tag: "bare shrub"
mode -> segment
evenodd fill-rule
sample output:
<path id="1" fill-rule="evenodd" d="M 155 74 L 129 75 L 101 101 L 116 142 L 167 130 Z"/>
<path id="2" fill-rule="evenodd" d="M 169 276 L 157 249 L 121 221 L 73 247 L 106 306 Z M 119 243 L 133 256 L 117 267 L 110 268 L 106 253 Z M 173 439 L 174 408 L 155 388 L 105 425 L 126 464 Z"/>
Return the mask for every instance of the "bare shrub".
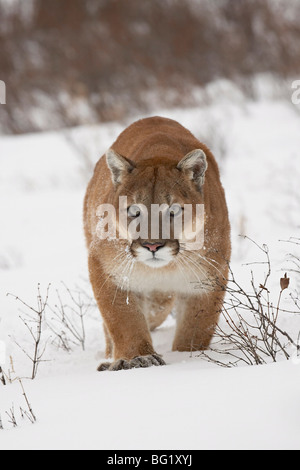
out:
<path id="1" fill-rule="evenodd" d="M 96 303 L 86 295 L 84 291 L 78 289 L 73 291 L 67 287 L 63 282 L 62 284 L 64 287 L 64 298 L 67 300 L 63 300 L 61 293 L 57 289 L 56 293 L 58 302 L 53 307 L 49 306 L 52 316 L 47 322 L 48 326 L 55 336 L 53 342 L 59 347 L 68 352 L 72 351 L 72 345 L 80 346 L 84 352 L 86 345 L 86 337 L 85 318 L 89 311 Z"/>
<path id="2" fill-rule="evenodd" d="M 22 395 L 25 401 L 25 408 L 19 405 L 19 412 L 22 419 L 28 419 L 33 425 L 36 421 L 36 417 L 34 413 L 31 405 L 25 390 L 23 383 L 21 379 L 15 372 L 12 358 L 10 358 L 11 368 L 7 376 L 0 367 L 1 378 L 2 377 L 1 381 L 4 386 L 7 386 L 7 383 L 11 384 L 16 380 L 19 384 L 22 391 Z M 4 412 L 8 418 L 8 423 L 12 424 L 16 428 L 18 424 L 17 418 L 18 416 L 15 411 L 14 403 L 13 402 L 9 410 Z M 0 431 L 5 429 L 1 416 L 0 412 Z"/>
<path id="3" fill-rule="evenodd" d="M 33 411 L 30 403 L 26 393 L 22 382 L 20 378 L 18 378 L 19 383 L 21 387 L 23 396 L 27 407 L 27 411 L 22 408 L 20 408 L 21 414 L 22 417 L 26 416 L 30 421 L 32 423 L 36 422 L 36 417 Z"/>
<path id="4" fill-rule="evenodd" d="M 47 361 L 44 357 L 47 345 L 51 339 L 53 344 L 67 352 L 71 352 L 74 346 L 79 346 L 84 351 L 86 348 L 86 328 L 85 321 L 86 317 L 96 305 L 94 299 L 87 294 L 84 288 L 78 287 L 72 290 L 62 282 L 63 290 L 56 290 L 57 302 L 53 305 L 49 299 L 50 284 L 48 285 L 44 297 L 41 292 L 40 284 L 38 284 L 37 293 L 37 306 L 33 307 L 23 300 L 12 294 L 6 294 L 12 297 L 27 309 L 19 317 L 29 334 L 31 339 L 32 349 L 28 351 L 28 346 L 24 346 L 19 339 L 9 336 L 18 347 L 32 363 L 31 375 L 31 379 L 35 379 L 40 364 Z M 10 383 L 16 379 L 11 378 L 14 374 L 14 366 L 11 358 L 11 368 L 6 372 L 0 369 L 0 379 L 3 383 L 7 381 Z"/>
<path id="5" fill-rule="evenodd" d="M 5 412 L 7 415 L 9 419 L 9 421 L 7 421 L 13 425 L 13 427 L 17 427 L 17 421 L 15 415 L 14 404 L 12 404 L 11 408 L 9 409 L 10 410 Z"/>
<path id="6" fill-rule="evenodd" d="M 16 380 L 18 380 L 18 377 L 16 377 L 16 372 L 15 374 L 13 359 L 11 355 L 10 358 L 10 366 L 8 369 L 4 370 L 1 368 L 1 381 L 3 384 L 4 385 L 11 384 Z"/>
<path id="7" fill-rule="evenodd" d="M 0 367 L 0 381 L 4 386 L 6 385 L 6 381 L 4 373 L 1 366 Z"/>
<path id="8" fill-rule="evenodd" d="M 221 322 L 217 325 L 214 338 L 208 351 L 200 353 L 202 357 L 223 367 L 232 367 L 242 363 L 249 365 L 257 365 L 275 362 L 283 358 L 288 360 L 291 356 L 291 352 L 296 350 L 298 355 L 300 351 L 299 341 L 300 335 L 300 326 L 298 335 L 293 336 L 280 326 L 279 318 L 284 314 L 300 314 L 300 305 L 296 303 L 296 310 L 288 310 L 281 307 L 282 294 L 289 286 L 289 279 L 286 273 L 278 282 L 279 289 L 278 298 L 275 304 L 271 299 L 271 294 L 268 285 L 272 270 L 268 247 L 255 244 L 265 257 L 264 261 L 249 264 L 260 264 L 266 266 L 266 273 L 262 282 L 257 282 L 252 269 L 250 276 L 250 289 L 245 289 L 237 280 L 231 268 L 227 292 L 221 315 Z"/>
<path id="9" fill-rule="evenodd" d="M 16 377 L 16 379 L 19 383 L 22 391 L 22 395 L 25 401 L 25 409 L 21 406 L 19 406 L 19 413 L 21 418 L 24 419 L 28 419 L 33 425 L 37 420 L 24 388 L 22 381 L 19 377 Z M 10 409 L 5 411 L 6 416 L 7 414 L 8 419 L 8 423 L 11 424 L 14 428 L 18 426 L 18 416 L 15 411 L 15 407 L 13 402 L 10 408 Z M 4 430 L 5 429 L 0 413 L 0 430 Z"/>
<path id="10" fill-rule="evenodd" d="M 40 284 L 38 284 L 37 291 L 37 306 L 33 307 L 18 297 L 12 294 L 6 294 L 13 296 L 16 301 L 20 302 L 23 307 L 26 307 L 27 311 L 24 315 L 19 317 L 30 334 L 32 341 L 32 351 L 28 351 L 14 339 L 15 344 L 17 345 L 32 363 L 31 379 L 34 380 L 37 374 L 38 368 L 43 359 L 47 343 L 42 341 L 42 336 L 43 326 L 45 319 L 45 313 L 48 303 L 50 284 L 48 285 L 44 299 L 41 293 Z"/>
<path id="11" fill-rule="evenodd" d="M 300 255 L 299 251 L 300 243 L 300 238 L 295 237 L 291 237 L 287 242 L 291 244 L 293 246 L 297 248 L 298 248 L 297 252 L 291 253 L 293 252 L 288 253 L 288 261 L 289 261 L 291 265 L 290 272 L 292 272 L 300 276 Z"/>

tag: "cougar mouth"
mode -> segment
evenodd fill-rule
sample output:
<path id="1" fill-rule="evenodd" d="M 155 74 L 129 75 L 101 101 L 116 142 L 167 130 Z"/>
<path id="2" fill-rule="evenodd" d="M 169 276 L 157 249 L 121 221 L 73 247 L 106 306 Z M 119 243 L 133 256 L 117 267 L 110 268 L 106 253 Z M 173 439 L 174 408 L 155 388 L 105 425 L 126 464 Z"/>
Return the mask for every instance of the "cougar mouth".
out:
<path id="1" fill-rule="evenodd" d="M 166 266 L 173 261 L 179 251 L 179 245 L 177 240 L 172 241 L 168 240 L 151 241 L 147 240 L 138 240 L 132 242 L 131 251 L 136 260 L 150 267 L 157 268 Z"/>

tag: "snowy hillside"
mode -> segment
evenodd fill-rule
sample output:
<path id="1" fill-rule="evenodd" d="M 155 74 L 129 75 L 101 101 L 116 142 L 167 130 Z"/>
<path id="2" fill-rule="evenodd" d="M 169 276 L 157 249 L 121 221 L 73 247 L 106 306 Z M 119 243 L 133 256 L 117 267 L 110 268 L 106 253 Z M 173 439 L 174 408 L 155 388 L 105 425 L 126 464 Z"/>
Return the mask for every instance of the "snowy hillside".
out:
<path id="1" fill-rule="evenodd" d="M 93 302 L 87 274 L 87 258 L 82 226 L 82 204 L 86 186 L 94 164 L 126 125 L 111 123 L 106 125 L 76 128 L 66 131 L 0 138 L 0 340 L 6 344 L 6 361 L 2 366 L 4 372 L 21 377 L 37 420 L 36 424 L 17 418 L 18 426 L 14 429 L 6 413 L 14 403 L 15 410 L 25 406 L 19 382 L 0 386 L 0 413 L 4 429 L 0 431 L 0 449 L 55 449 L 139 449 L 300 448 L 300 372 L 298 359 L 260 366 L 223 369 L 195 354 L 170 352 L 175 321 L 171 316 L 153 335 L 157 351 L 164 356 L 168 366 L 111 373 L 97 373 L 96 368 L 104 357 L 104 339 L 100 316 Z M 248 282 L 251 268 L 260 276 L 264 269 L 261 265 L 245 266 L 246 263 L 260 261 L 260 255 L 255 246 L 238 235 L 246 235 L 260 244 L 267 243 L 274 268 L 271 279 L 275 302 L 279 291 L 279 279 L 288 267 L 286 255 L 291 248 L 280 241 L 299 236 L 300 116 L 295 106 L 284 100 L 262 100 L 251 102 L 242 99 L 239 103 L 227 101 L 201 108 L 162 110 L 155 113 L 177 120 L 212 148 L 220 165 L 231 219 L 233 251 L 232 266 L 241 282 Z M 46 349 L 35 380 L 26 379 L 31 373 L 32 365 L 26 354 L 32 347 L 32 337 L 21 318 L 29 313 L 25 306 L 8 293 L 15 295 L 31 306 L 36 304 L 38 282 L 43 298 L 50 282 L 47 317 L 47 323 L 43 324 L 43 339 Z M 84 319 L 84 345 L 69 332 L 65 338 L 69 347 L 63 348 L 56 334 L 55 314 L 60 301 L 70 303 L 70 293 L 76 297 L 78 291 L 89 307 Z M 300 317 L 286 315 L 282 320 L 296 335 L 300 328 Z M 290 290 L 283 292 L 283 306 L 290 306 L 289 293 L 296 287 L 297 279 L 291 274 Z M 13 372 L 9 357 L 13 358 Z"/>

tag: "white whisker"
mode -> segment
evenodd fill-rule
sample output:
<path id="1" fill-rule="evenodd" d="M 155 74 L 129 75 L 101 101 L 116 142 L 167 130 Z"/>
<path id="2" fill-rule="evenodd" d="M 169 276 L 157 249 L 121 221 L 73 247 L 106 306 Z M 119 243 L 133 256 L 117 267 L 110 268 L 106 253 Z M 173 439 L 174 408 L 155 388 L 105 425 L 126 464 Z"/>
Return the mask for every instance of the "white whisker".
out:
<path id="1" fill-rule="evenodd" d="M 126 263 L 121 272 L 117 274 L 122 278 L 122 284 L 119 282 L 117 283 L 115 292 L 112 304 L 115 302 L 118 290 L 123 290 L 124 282 L 125 284 L 126 277 L 129 267 L 131 263 L 131 260 L 127 258 L 127 259 L 124 260 Z M 123 261 L 122 265 L 122 267 L 124 263 Z"/>
<path id="2" fill-rule="evenodd" d="M 195 252 L 193 252 L 193 256 L 194 255 L 211 266 L 214 270 L 220 274 L 223 279 L 224 279 L 224 275 L 211 261 L 213 260 L 208 260 L 207 258 L 203 256 L 199 253 Z M 215 262 L 220 265 L 221 267 L 220 263 Z"/>

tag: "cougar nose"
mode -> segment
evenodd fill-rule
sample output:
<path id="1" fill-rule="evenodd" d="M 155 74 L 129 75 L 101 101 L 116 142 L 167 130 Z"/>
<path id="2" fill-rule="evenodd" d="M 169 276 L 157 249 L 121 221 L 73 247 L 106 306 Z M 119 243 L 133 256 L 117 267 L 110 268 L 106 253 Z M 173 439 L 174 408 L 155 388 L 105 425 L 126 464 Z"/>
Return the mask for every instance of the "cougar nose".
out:
<path id="1" fill-rule="evenodd" d="M 157 250 L 165 245 L 165 243 L 152 243 L 146 242 L 141 245 L 146 248 L 150 251 L 152 252 L 156 252 Z"/>

